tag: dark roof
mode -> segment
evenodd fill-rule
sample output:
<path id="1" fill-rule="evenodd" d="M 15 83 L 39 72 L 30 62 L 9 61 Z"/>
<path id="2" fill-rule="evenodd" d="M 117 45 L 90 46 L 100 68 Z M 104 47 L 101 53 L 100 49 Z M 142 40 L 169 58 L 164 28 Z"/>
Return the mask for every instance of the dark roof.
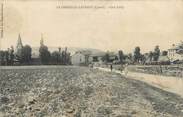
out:
<path id="1" fill-rule="evenodd" d="M 77 51 L 74 53 L 80 53 L 86 56 L 88 55 L 88 56 L 92 54 L 93 53 L 89 50 L 80 50 L 82 51 Z"/>
<path id="2" fill-rule="evenodd" d="M 102 57 L 107 53 L 103 52 L 96 52 L 98 53 L 94 53 L 90 55 L 91 57 L 98 56 L 98 57 Z"/>
<path id="3" fill-rule="evenodd" d="M 178 54 L 183 54 L 183 49 L 180 49 L 178 50 L 177 51 Z"/>
<path id="4" fill-rule="evenodd" d="M 177 50 L 181 48 L 178 46 L 173 46 L 169 49 L 167 50 Z"/>

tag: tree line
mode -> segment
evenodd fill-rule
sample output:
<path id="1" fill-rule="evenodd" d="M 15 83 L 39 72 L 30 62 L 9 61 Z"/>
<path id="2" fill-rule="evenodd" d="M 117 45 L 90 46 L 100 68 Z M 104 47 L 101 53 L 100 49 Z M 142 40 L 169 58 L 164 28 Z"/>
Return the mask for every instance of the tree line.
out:
<path id="1" fill-rule="evenodd" d="M 67 65 L 71 64 L 71 58 L 70 54 L 67 50 L 67 48 L 64 49 L 66 50 L 61 50 L 61 48 L 58 48 L 58 51 L 51 52 L 49 51 L 47 46 L 45 45 L 41 45 L 39 49 L 39 54 L 38 58 L 33 58 L 32 57 L 32 49 L 30 45 L 26 45 L 22 47 L 21 50 L 20 50 L 16 52 L 15 51 L 13 47 L 14 46 L 12 46 L 6 50 L 1 50 L 0 53 L 0 65 L 29 65 L 34 64 L 51 65 L 51 64 L 58 65 Z M 36 60 L 38 62 L 32 62 Z"/>
<path id="2" fill-rule="evenodd" d="M 41 45 L 39 49 L 39 56 L 42 64 L 46 64 L 61 65 L 70 65 L 71 63 L 71 54 L 67 51 L 67 47 L 63 50 L 62 51 L 60 47 L 59 46 L 58 51 L 55 51 L 51 53 L 48 49 L 48 47 L 44 45 Z"/>
<path id="3" fill-rule="evenodd" d="M 42 41 L 40 44 L 39 51 L 39 55 L 36 63 L 33 62 L 35 58 L 32 58 L 32 49 L 30 45 L 26 45 L 21 48 L 18 52 L 14 50 L 13 46 L 4 51 L 0 51 L 0 64 L 3 65 L 17 65 L 15 64 L 22 65 L 40 64 L 45 65 L 70 65 L 71 63 L 71 54 L 68 52 L 67 47 L 64 49 L 62 50 L 59 46 L 58 50 L 51 52 L 49 50 L 47 46 Z M 154 50 L 149 52 L 149 53 L 142 54 L 139 46 L 135 47 L 134 51 L 133 53 L 125 54 L 124 54 L 122 50 L 119 50 L 118 52 L 118 56 L 116 56 L 111 59 L 110 57 L 110 53 L 108 52 L 102 57 L 102 61 L 103 61 L 106 63 L 110 63 L 116 61 L 119 63 L 117 64 L 123 64 L 127 63 L 132 64 L 144 64 L 148 58 L 150 62 L 153 61 L 158 61 L 160 56 L 160 55 L 165 56 L 167 56 L 168 52 L 166 51 L 162 51 L 161 53 L 159 46 L 155 46 Z"/>
<path id="4" fill-rule="evenodd" d="M 124 54 L 122 50 L 119 50 L 118 53 L 118 57 L 116 56 L 115 58 L 111 59 L 110 58 L 110 54 L 111 53 L 107 52 L 106 53 L 102 59 L 104 61 L 107 63 L 114 62 L 114 61 L 118 61 L 118 64 L 127 64 L 125 63 L 134 64 L 145 64 L 145 63 L 147 60 L 148 58 L 149 62 L 158 62 L 160 56 L 167 56 L 168 52 L 167 51 L 163 51 L 161 52 L 159 47 L 157 44 L 152 52 L 151 50 L 149 53 L 145 53 L 143 54 L 142 55 L 141 50 L 139 46 L 135 47 L 134 51 L 133 53 L 125 54 Z"/>

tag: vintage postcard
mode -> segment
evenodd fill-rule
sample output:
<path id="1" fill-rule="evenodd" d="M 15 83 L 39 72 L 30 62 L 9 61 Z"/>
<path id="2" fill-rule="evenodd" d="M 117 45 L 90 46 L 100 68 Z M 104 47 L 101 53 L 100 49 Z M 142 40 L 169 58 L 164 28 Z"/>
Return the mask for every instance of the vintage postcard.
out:
<path id="1" fill-rule="evenodd" d="M 183 0 L 0 0 L 0 117 L 183 117 Z"/>

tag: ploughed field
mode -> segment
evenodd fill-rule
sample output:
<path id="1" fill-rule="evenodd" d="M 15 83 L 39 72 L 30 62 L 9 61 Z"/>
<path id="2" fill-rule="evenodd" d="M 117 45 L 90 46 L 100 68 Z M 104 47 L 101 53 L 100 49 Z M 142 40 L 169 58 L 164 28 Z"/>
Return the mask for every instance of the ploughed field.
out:
<path id="1" fill-rule="evenodd" d="M 140 81 L 130 79 L 124 77 L 119 74 L 100 71 L 96 69 L 92 69 L 84 67 L 60 66 L 36 66 L 31 67 L 0 67 L 0 117 L 183 117 L 183 98 L 175 94 L 170 93 L 146 84 Z"/>

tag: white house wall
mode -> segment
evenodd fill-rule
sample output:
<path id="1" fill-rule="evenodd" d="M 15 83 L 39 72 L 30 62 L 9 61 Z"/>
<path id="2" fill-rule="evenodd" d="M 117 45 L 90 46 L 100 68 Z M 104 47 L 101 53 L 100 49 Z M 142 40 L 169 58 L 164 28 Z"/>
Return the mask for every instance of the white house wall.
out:
<path id="1" fill-rule="evenodd" d="M 181 54 L 177 54 L 175 50 L 169 50 L 168 55 L 168 56 L 171 62 L 172 61 L 179 60 L 183 60 L 183 55 Z"/>
<path id="2" fill-rule="evenodd" d="M 75 54 L 74 54 L 71 59 L 71 61 L 73 65 L 78 65 L 86 63 L 85 62 L 85 56 L 83 54 L 79 53 Z"/>

